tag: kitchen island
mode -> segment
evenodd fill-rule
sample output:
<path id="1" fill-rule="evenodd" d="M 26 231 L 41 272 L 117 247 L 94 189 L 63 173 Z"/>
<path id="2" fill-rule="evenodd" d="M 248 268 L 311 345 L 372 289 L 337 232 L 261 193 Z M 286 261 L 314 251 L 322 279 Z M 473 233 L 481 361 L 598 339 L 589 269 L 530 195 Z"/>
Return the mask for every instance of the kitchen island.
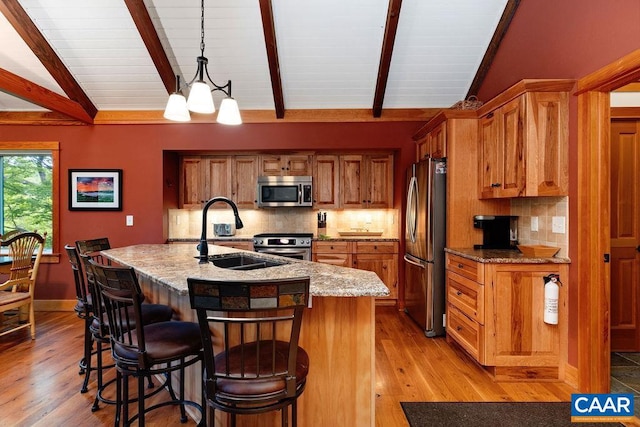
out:
<path id="1" fill-rule="evenodd" d="M 388 289 L 376 274 L 372 272 L 259 254 L 259 256 L 286 262 L 286 264 L 262 269 L 242 271 L 219 268 L 211 264 L 198 264 L 196 245 L 174 245 L 152 244 L 110 249 L 102 252 L 108 258 L 120 264 L 132 267 L 136 272 L 147 301 L 172 305 L 177 319 L 197 322 L 195 312 L 190 308 L 187 283 L 187 277 L 226 280 L 242 280 L 271 279 L 310 276 L 311 308 L 305 311 L 300 339 L 300 344 L 311 357 L 306 389 L 298 401 L 298 421 L 300 426 L 330 425 L 373 426 L 375 422 L 375 298 L 388 295 Z M 239 425 L 262 426 L 280 425 L 279 413 L 237 417 Z M 187 398 L 200 401 L 200 367 L 187 372 Z M 209 245 L 209 255 L 243 252 L 233 248 Z M 227 420 L 217 411 L 216 423 Z M 196 419 L 200 414 L 192 414 Z"/>

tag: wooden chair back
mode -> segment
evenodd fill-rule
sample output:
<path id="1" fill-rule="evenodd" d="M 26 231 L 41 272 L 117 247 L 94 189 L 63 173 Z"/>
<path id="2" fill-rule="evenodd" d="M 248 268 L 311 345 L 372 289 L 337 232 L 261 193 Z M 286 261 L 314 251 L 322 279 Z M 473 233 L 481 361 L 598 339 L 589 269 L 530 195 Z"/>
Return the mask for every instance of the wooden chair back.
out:
<path id="1" fill-rule="evenodd" d="M 0 331 L 0 336 L 25 328 L 31 328 L 31 338 L 35 340 L 35 320 L 33 304 L 35 286 L 46 237 L 46 232 L 42 235 L 35 232 L 23 232 L 21 233 L 12 233 L 8 239 L 0 241 L 0 246 L 8 246 L 8 254 L 11 259 L 11 265 L 9 271 L 9 279 L 0 285 L 0 291 L 10 291 L 8 292 L 0 292 L 0 310 L 3 325 Z M 5 322 L 5 311 L 20 309 L 17 314 L 15 319 L 12 323 Z M 23 309 L 28 309 L 28 320 L 21 319 L 27 314 Z"/>

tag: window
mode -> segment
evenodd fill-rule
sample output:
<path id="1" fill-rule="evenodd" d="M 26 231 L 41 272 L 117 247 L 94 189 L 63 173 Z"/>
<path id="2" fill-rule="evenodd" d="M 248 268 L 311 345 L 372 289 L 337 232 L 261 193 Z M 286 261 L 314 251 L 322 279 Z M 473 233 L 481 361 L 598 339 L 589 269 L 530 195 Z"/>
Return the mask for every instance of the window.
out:
<path id="1" fill-rule="evenodd" d="M 24 230 L 31 231 L 36 230 L 40 233 L 48 233 L 45 245 L 45 254 L 59 253 L 58 242 L 58 226 L 59 220 L 58 197 L 58 143 L 45 143 L 41 142 L 23 143 L 2 142 L 0 146 L 0 234 L 4 234 L 13 230 Z"/>

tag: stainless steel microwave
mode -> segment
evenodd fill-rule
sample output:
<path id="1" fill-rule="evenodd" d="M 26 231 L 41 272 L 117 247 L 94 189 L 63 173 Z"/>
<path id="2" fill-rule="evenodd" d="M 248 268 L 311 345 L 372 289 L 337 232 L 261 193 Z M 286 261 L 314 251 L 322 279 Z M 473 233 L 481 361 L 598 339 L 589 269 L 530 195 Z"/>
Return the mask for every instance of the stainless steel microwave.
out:
<path id="1" fill-rule="evenodd" d="M 311 207 L 313 203 L 312 196 L 312 176 L 259 176 L 257 185 L 258 207 Z"/>

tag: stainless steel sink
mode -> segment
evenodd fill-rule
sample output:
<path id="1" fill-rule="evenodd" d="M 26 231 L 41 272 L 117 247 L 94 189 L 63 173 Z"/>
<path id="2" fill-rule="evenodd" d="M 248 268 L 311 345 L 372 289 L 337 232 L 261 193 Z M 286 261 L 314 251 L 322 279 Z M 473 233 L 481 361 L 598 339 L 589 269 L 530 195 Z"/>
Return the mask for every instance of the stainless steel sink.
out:
<path id="1" fill-rule="evenodd" d="M 208 260 L 213 263 L 213 265 L 220 268 L 238 270 L 246 270 L 259 269 L 288 264 L 284 261 L 277 261 L 272 259 L 264 258 L 243 253 L 233 253 L 231 254 L 209 255 Z"/>

